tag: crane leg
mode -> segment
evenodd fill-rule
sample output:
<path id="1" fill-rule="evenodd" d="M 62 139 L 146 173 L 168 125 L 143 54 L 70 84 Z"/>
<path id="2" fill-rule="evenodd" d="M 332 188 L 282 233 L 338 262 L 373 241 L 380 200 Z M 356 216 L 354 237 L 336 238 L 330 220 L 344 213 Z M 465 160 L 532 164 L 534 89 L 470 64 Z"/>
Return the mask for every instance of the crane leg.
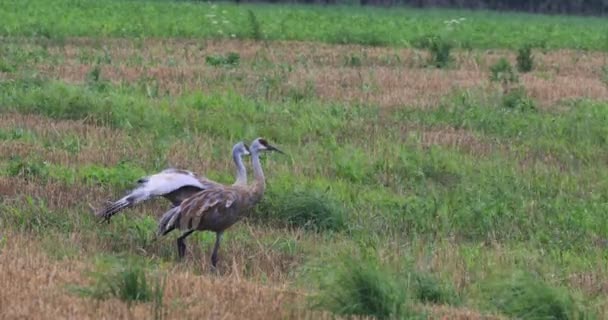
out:
<path id="1" fill-rule="evenodd" d="M 221 240 L 221 239 L 223 232 L 217 232 L 216 235 L 216 240 L 211 258 L 212 265 L 214 269 L 215 269 L 217 265 L 218 259 L 217 255 Z"/>
<path id="2" fill-rule="evenodd" d="M 191 234 L 195 230 L 190 230 L 183 233 L 179 238 L 178 236 L 177 241 L 178 255 L 181 260 L 183 258 L 185 254 L 186 246 L 184 242 L 185 238 Z"/>

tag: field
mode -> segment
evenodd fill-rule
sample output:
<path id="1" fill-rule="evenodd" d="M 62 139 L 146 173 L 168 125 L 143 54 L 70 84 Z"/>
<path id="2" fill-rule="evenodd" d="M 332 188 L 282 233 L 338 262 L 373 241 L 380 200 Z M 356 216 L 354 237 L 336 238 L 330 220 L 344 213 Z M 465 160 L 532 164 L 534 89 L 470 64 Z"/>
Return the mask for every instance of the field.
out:
<path id="1" fill-rule="evenodd" d="M 347 316 L 411 319 L 608 319 L 608 32 L 600 19 L 441 10 L 334 8 L 295 6 L 239 5 L 162 1 L 10 1 L 0 3 L 0 208 L 0 318 L 273 319 Z M 176 261 L 175 234 L 157 240 L 154 235 L 157 219 L 170 205 L 159 199 L 121 213 L 109 224 L 100 224 L 90 212 L 133 187 L 137 179 L 170 166 L 188 169 L 224 183 L 233 182 L 232 144 L 242 140 L 248 143 L 261 135 L 288 154 L 268 154 L 262 159 L 269 188 L 256 211 L 224 233 L 217 272 L 210 268 L 209 255 L 216 236 L 202 232 L 191 235 L 185 261 Z M 514 71 L 523 54 L 517 50 L 532 45 L 532 71 Z"/>

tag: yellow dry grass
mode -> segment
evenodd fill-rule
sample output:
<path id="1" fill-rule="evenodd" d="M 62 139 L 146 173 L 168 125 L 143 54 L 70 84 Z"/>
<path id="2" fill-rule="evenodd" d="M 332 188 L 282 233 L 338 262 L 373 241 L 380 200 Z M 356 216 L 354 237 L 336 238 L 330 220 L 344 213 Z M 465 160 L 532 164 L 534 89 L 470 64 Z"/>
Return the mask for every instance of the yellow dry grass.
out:
<path id="1" fill-rule="evenodd" d="M 6 242 L 0 249 L 0 307 L 2 319 L 146 319 L 152 318 L 152 304 L 138 304 L 130 308 L 126 303 L 115 299 L 99 302 L 73 294 L 68 289 L 68 285 L 88 285 L 90 281 L 86 275 L 92 265 L 81 258 L 58 261 L 50 258 L 40 251 L 38 240 L 34 237 L 9 232 L 2 234 Z M 196 275 L 191 272 L 169 268 L 162 271 L 167 275 L 164 295 L 167 319 L 280 319 L 304 316 L 303 311 L 298 309 L 297 303 L 303 298 L 302 294 L 279 285 L 264 285 L 233 276 L 218 277 L 212 274 Z"/>
<path id="2" fill-rule="evenodd" d="M 80 286 L 90 286 L 92 279 L 87 275 L 96 268 L 93 260 L 87 256 L 79 256 L 58 260 L 50 257 L 40 248 L 44 246 L 39 237 L 5 230 L 0 234 L 4 239 L 0 248 L 0 299 L 0 319 L 149 319 L 154 317 L 153 302 L 129 305 L 117 299 L 97 300 L 77 294 L 69 287 Z M 165 319 L 333 319 L 337 317 L 323 312 L 306 310 L 306 293 L 292 289 L 286 284 L 262 284 L 248 280 L 237 273 L 228 273 L 217 275 L 207 270 L 199 274 L 192 273 L 192 267 L 168 266 L 161 269 L 161 274 L 166 275 L 163 299 Z M 499 316 L 483 314 L 470 309 L 428 305 L 414 307 L 427 313 L 429 319 L 504 319 Z"/>

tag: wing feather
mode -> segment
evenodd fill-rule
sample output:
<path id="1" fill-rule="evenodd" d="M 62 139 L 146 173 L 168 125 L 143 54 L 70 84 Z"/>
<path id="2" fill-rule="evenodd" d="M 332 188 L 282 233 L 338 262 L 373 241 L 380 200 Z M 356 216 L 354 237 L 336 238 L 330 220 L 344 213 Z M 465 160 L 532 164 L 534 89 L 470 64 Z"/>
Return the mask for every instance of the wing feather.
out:
<path id="1" fill-rule="evenodd" d="M 238 192 L 230 187 L 225 187 L 223 188 L 213 188 L 204 190 L 191 197 L 183 202 L 182 205 L 183 216 L 186 217 L 199 218 L 219 207 L 230 208 L 238 198 Z"/>

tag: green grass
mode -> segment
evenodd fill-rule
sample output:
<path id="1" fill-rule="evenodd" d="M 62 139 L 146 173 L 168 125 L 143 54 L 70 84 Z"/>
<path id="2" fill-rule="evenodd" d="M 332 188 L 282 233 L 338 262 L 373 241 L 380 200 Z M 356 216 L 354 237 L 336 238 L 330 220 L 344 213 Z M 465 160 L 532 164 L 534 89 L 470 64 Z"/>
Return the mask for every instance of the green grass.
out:
<path id="1" fill-rule="evenodd" d="M 337 270 L 328 276 L 327 284 L 322 286 L 322 292 L 315 303 L 316 307 L 327 309 L 338 315 L 372 316 L 378 319 L 411 319 L 415 314 L 407 304 L 407 293 L 405 288 L 384 268 L 378 265 L 376 261 L 368 259 L 344 259 L 344 264 L 336 266 Z"/>
<path id="2" fill-rule="evenodd" d="M 502 277 L 494 282 L 487 285 L 485 289 L 490 304 L 497 309 L 508 315 L 516 318 L 537 319 L 594 319 L 591 315 L 584 316 L 580 309 L 579 302 L 575 301 L 568 291 L 562 288 L 552 286 L 539 279 L 537 275 L 521 272 L 517 272 L 509 277 Z"/>
<path id="3" fill-rule="evenodd" d="M 527 112 L 508 109 L 472 99 L 452 103 L 431 111 L 397 111 L 392 117 L 398 120 L 432 126 L 450 125 L 507 141 L 523 153 L 553 154 L 567 166 L 566 170 L 539 162 L 523 170 L 515 158 L 507 158 L 497 153 L 481 158 L 454 150 L 436 147 L 425 150 L 416 145 L 416 140 L 397 137 L 398 129 L 373 118 L 374 107 L 327 106 L 315 100 L 298 104 L 291 102 L 270 102 L 263 105 L 233 93 L 206 95 L 199 93 L 170 98 L 151 98 L 132 88 L 108 86 L 102 93 L 88 87 L 44 81 L 34 86 L 15 82 L 0 87 L 0 102 L 15 111 L 36 113 L 60 119 L 81 119 L 175 141 L 198 133 L 207 135 L 228 146 L 237 138 L 264 136 L 282 146 L 289 152 L 289 156 L 273 156 L 272 183 L 290 188 L 296 185 L 322 190 L 333 187 L 336 200 L 346 202 L 351 209 L 346 228 L 396 232 L 402 230 L 410 234 L 456 235 L 473 241 L 490 239 L 528 241 L 542 245 L 570 248 L 608 233 L 608 225 L 604 217 L 606 206 L 599 194 L 608 193 L 607 172 L 593 165 L 606 154 L 608 119 L 608 107 L 602 103 L 586 103 L 562 113 Z M 11 159 L 5 171 L 6 176 L 36 177 L 43 181 L 60 181 L 65 184 L 106 185 L 122 189 L 130 188 L 136 179 L 149 170 L 162 170 L 163 163 L 124 163 L 113 168 L 85 165 L 79 168 L 65 168 L 34 157 L 30 159 Z M 333 215 L 329 199 L 316 209 L 318 199 L 295 194 L 282 199 L 276 197 L 274 211 L 289 225 L 306 225 L 310 220 L 321 226 L 329 222 L 334 230 L 341 220 L 324 220 L 323 215 Z M 370 126 L 386 126 L 384 134 L 365 138 L 350 134 L 356 127 L 362 130 Z M 293 165 L 307 168 L 308 179 L 291 176 L 288 170 Z M 315 146 L 302 142 L 314 138 Z M 371 142 L 377 152 L 368 153 Z M 241 125 L 243 117 L 252 120 Z M 222 109 L 223 104 L 231 105 L 231 109 Z"/>
<path id="4" fill-rule="evenodd" d="M 11 196 L 0 198 L 0 228 L 37 236 L 51 257 L 73 258 L 99 251 L 112 258 L 142 256 L 146 265 L 174 266 L 175 238 L 154 239 L 155 216 L 167 208 L 167 202 L 145 205 L 113 219 L 112 225 L 97 225 L 86 203 L 98 204 L 133 187 L 137 178 L 180 162 L 197 165 L 203 175 L 226 183 L 234 179 L 228 153 L 234 142 L 264 136 L 288 155 L 269 154 L 263 158 L 268 190 L 254 217 L 228 230 L 219 255 L 233 258 L 241 275 L 263 282 L 279 279 L 322 295 L 325 308 L 339 314 L 375 315 L 380 318 L 417 316 L 420 303 L 479 308 L 518 317 L 572 318 L 605 308 L 605 296 L 579 291 L 568 277 L 588 273 L 605 280 L 606 243 L 608 232 L 608 171 L 603 164 L 608 154 L 608 105 L 605 101 L 578 100 L 541 108 L 523 91 L 510 96 L 498 88 L 500 81 L 513 82 L 514 71 L 504 63 L 494 68 L 495 87 L 456 91 L 431 109 L 405 105 L 392 108 L 316 98 L 314 83 L 284 91 L 289 66 L 273 60 L 284 52 L 261 52 L 253 62 L 242 53 L 228 51 L 199 60 L 228 75 L 217 83 L 218 90 L 189 90 L 179 95 L 161 92 L 154 77 L 132 83 L 106 80 L 99 65 L 111 66 L 117 58 L 89 48 L 76 53 L 80 63 L 93 66 L 81 82 L 48 78 L 35 72 L 37 66 L 61 62 L 61 49 L 45 47 L 46 41 L 22 41 L 20 37 L 45 36 L 57 41 L 75 36 L 140 38 L 153 37 L 220 38 L 208 13 L 228 18 L 223 35 L 233 32 L 237 38 L 264 40 L 288 39 L 403 46 L 423 46 L 427 36 L 439 34 L 456 41 L 459 46 L 517 48 L 530 42 L 550 48 L 606 49 L 606 29 L 594 18 L 555 17 L 442 10 L 324 8 L 297 6 L 211 5 L 187 2 L 106 0 L 102 1 L 4 2 L 0 5 L 1 33 L 12 38 L 2 39 L 0 66 L 6 72 L 0 80 L 0 117 L 13 113 L 32 114 L 57 121 L 76 120 L 92 130 L 112 128 L 120 142 L 72 131 L 46 134 L 18 123 L 0 128 L 0 146 L 11 152 L 0 154 L 0 177 Z M 88 292 L 90 296 L 132 301 L 156 299 L 144 269 L 108 269 Z M 189 256 L 206 261 L 214 240 L 212 233 L 197 233 L 189 238 Z M 424 142 L 424 133 L 448 129 L 464 132 L 463 146 Z M 365 65 L 367 58 L 355 52 L 338 62 L 355 69 Z M 467 17 L 450 34 L 442 20 L 461 16 Z M 117 151 L 122 155 L 111 164 L 97 163 L 110 160 L 89 156 Z M 522 268 L 539 275 L 538 279 L 508 277 Z M 373 255 L 374 259 L 345 259 L 358 249 Z M 232 80 L 247 82 L 251 89 L 245 93 L 230 86 Z M 199 262 L 178 267 L 203 273 L 206 269 Z M 10 186 L 15 182 L 35 195 L 16 193 Z M 508 274 L 490 280 L 496 268 Z M 144 57 L 133 65 L 144 68 L 156 66 L 143 64 Z M 253 77 L 237 78 L 244 70 L 252 72 Z M 323 56 L 307 58 L 323 65 Z M 316 272 L 325 276 L 323 282 L 312 275 Z M 71 192 L 83 197 L 75 200 Z"/>
<path id="5" fill-rule="evenodd" d="M 451 33 L 449 37 L 462 47 L 487 48 L 517 48 L 526 44 L 549 48 L 568 48 L 602 50 L 608 50 L 607 29 L 602 18 L 589 18 L 486 12 L 475 12 L 452 10 L 420 10 L 401 8 L 384 9 L 341 6 L 328 8 L 303 6 L 237 5 L 228 4 L 212 5 L 199 2 L 143 1 L 123 1 L 115 0 L 93 1 L 84 0 L 74 1 L 62 0 L 48 1 L 36 0 L 20 1 L 10 0 L 0 3 L 0 19 L 3 23 L 0 32 L 3 36 L 29 36 L 59 38 L 78 36 L 99 37 L 131 37 L 222 38 L 231 37 L 276 40 L 304 40 L 334 43 L 355 43 L 373 45 L 416 46 L 429 37 Z M 446 24 L 445 21 L 466 18 L 459 23 Z M 1 64 L 6 68 L 11 69 L 11 64 Z"/>
<path id="6" fill-rule="evenodd" d="M 163 300 L 164 282 L 159 276 L 153 277 L 146 274 L 146 266 L 140 262 L 128 261 L 112 261 L 111 260 L 100 263 L 97 271 L 91 272 L 90 276 L 94 281 L 90 287 L 71 287 L 72 291 L 78 294 L 95 299 L 102 300 L 116 298 L 128 303 L 128 304 L 153 301 L 155 305 L 154 308 L 162 308 Z"/>

